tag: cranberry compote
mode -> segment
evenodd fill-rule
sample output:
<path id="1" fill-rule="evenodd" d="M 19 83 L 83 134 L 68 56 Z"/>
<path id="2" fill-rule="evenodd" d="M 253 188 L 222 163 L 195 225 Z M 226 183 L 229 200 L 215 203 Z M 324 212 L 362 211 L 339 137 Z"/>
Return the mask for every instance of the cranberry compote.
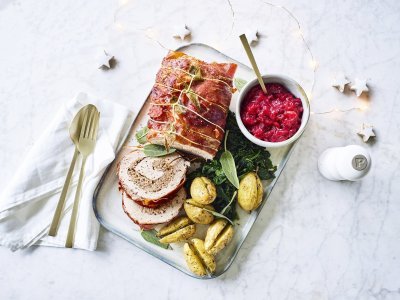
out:
<path id="1" fill-rule="evenodd" d="M 279 142 L 287 140 L 297 132 L 301 124 L 303 109 L 301 100 L 290 93 L 283 85 L 275 83 L 266 83 L 267 94 L 264 94 L 260 85 L 254 86 L 244 98 L 241 108 L 241 118 L 248 131 L 257 138 L 269 142 Z"/>

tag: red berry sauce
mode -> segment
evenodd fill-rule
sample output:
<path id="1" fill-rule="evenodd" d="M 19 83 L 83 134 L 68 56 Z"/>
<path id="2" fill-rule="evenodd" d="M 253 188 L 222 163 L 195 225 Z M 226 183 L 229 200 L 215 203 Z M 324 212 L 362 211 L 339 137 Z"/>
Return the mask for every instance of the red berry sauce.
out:
<path id="1" fill-rule="evenodd" d="M 291 94 L 283 85 L 275 83 L 266 83 L 267 94 L 264 94 L 260 85 L 254 86 L 246 95 L 241 106 L 241 118 L 248 131 L 257 138 L 269 142 L 279 142 L 287 140 L 295 134 L 300 127 L 303 111 L 302 103 L 300 99 Z"/>

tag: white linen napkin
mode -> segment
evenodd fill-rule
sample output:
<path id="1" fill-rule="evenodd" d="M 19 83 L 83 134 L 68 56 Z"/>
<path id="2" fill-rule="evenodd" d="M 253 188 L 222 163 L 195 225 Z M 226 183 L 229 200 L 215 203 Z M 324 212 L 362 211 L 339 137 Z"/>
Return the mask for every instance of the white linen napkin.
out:
<path id="1" fill-rule="evenodd" d="M 79 209 L 74 244 L 74 248 L 92 250 L 96 249 L 99 230 L 99 225 L 92 208 L 93 193 L 107 165 L 113 161 L 116 152 L 122 144 L 133 121 L 134 115 L 130 110 L 118 104 L 107 101 L 102 101 L 81 92 L 73 99 L 65 104 L 56 115 L 51 123 L 30 151 L 13 178 L 0 197 L 0 245 L 8 247 L 13 251 L 25 248 L 35 244 L 40 245 L 64 247 L 66 239 L 70 218 L 81 162 L 80 156 L 76 163 L 74 176 L 68 191 L 67 200 L 57 236 L 51 237 L 47 235 L 54 213 L 74 151 L 74 145 L 69 136 L 69 126 L 74 116 L 82 106 L 91 103 L 95 105 L 100 112 L 100 124 L 96 146 L 94 153 L 88 157 L 85 168 L 86 169 Z"/>

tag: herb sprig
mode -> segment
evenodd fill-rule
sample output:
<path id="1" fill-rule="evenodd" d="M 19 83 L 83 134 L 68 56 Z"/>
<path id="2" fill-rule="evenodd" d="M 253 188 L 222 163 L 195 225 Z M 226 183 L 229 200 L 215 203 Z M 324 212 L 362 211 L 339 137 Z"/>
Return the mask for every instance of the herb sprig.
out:
<path id="1" fill-rule="evenodd" d="M 139 144 L 143 144 L 147 143 L 147 134 L 149 130 L 147 126 L 144 127 L 137 131 L 135 135 L 136 139 L 137 140 Z"/>
<path id="2" fill-rule="evenodd" d="M 153 229 L 151 230 L 142 230 L 141 232 L 141 236 L 148 242 L 165 249 L 169 249 L 170 248 L 169 244 L 165 244 L 160 242 L 158 237 L 157 236 L 157 231 Z"/>
<path id="3" fill-rule="evenodd" d="M 165 146 L 156 144 L 146 144 L 143 148 L 144 154 L 149 157 L 158 157 L 167 155 L 176 151 L 176 149 L 175 148 L 171 148 L 167 149 Z"/>
<path id="4" fill-rule="evenodd" d="M 225 133 L 224 146 L 225 151 L 221 154 L 220 161 L 221 166 L 224 173 L 228 180 L 238 189 L 239 189 L 239 180 L 237 174 L 236 168 L 235 161 L 232 154 L 228 149 L 227 151 L 226 142 L 228 137 L 229 131 L 229 130 Z"/>

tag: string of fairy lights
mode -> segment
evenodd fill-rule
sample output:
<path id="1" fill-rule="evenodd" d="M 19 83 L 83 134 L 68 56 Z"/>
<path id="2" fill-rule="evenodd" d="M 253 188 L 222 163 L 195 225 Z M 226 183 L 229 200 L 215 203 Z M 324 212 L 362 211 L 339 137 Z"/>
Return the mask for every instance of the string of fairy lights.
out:
<path id="1" fill-rule="evenodd" d="M 310 58 L 309 66 L 313 73 L 313 79 L 311 85 L 310 92 L 308 93 L 308 97 L 311 102 L 316 80 L 316 74 L 319 64 L 314 55 L 309 44 L 306 39 L 301 25 L 299 19 L 295 16 L 293 12 L 286 7 L 281 5 L 277 5 L 266 1 L 261 0 L 262 3 L 271 7 L 282 10 L 287 16 L 293 20 L 296 25 L 296 36 L 301 39 Z M 358 111 L 362 112 L 368 109 L 368 105 L 364 104 L 359 106 L 355 106 L 343 109 L 344 108 L 335 107 L 326 111 L 318 111 L 320 112 L 311 111 L 311 115 L 325 115 L 335 113 L 345 113 L 353 111 Z M 156 28 L 152 27 L 142 29 L 132 28 L 128 30 L 144 34 L 146 38 L 154 42 L 159 46 L 166 50 L 171 50 L 160 42 L 157 38 L 158 32 Z M 113 20 L 114 29 L 122 32 L 127 30 L 126 26 L 117 20 L 119 14 L 125 6 L 131 3 L 131 0 L 120 0 L 118 7 L 114 13 Z M 232 33 L 235 20 L 235 12 L 231 3 L 230 0 L 227 0 L 232 16 Z"/>

